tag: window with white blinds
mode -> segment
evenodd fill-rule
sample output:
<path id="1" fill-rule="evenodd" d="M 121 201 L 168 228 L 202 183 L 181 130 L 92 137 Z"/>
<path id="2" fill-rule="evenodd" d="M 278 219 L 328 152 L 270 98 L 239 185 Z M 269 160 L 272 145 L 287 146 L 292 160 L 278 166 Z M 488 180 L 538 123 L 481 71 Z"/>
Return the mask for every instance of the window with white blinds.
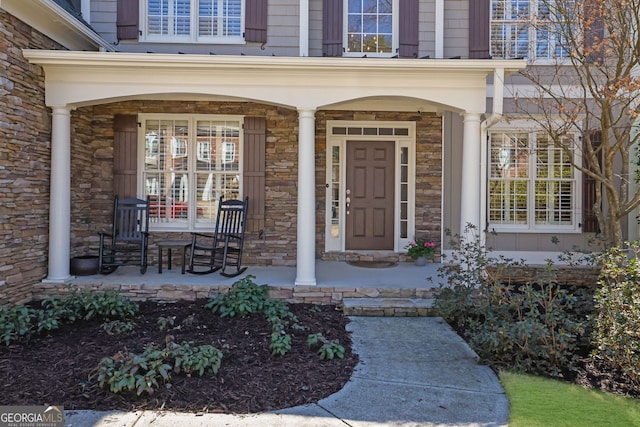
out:
<path id="1" fill-rule="evenodd" d="M 145 9 L 142 41 L 161 41 L 221 43 L 243 42 L 244 22 L 244 0 L 143 0 Z"/>

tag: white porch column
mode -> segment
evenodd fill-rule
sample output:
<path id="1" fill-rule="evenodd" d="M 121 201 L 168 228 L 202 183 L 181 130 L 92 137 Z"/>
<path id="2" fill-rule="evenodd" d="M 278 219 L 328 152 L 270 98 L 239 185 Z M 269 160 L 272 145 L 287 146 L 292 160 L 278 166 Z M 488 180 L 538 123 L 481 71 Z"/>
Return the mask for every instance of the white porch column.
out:
<path id="1" fill-rule="evenodd" d="M 70 123 L 70 107 L 53 107 L 52 116 L 51 167 L 50 186 L 49 238 L 48 265 L 48 276 L 46 281 L 53 282 L 63 282 L 71 278 L 69 273 L 70 253 L 70 201 L 71 197 L 70 180 L 71 155 L 70 150 Z"/>
<path id="2" fill-rule="evenodd" d="M 315 141 L 315 109 L 299 109 L 298 168 L 298 191 L 297 214 L 297 269 L 295 285 L 316 285 L 315 268 Z"/>
<path id="3" fill-rule="evenodd" d="M 462 177 L 460 231 L 461 236 L 464 232 L 465 228 L 468 223 L 472 224 L 478 227 L 478 232 L 482 228 L 480 224 L 480 213 L 481 205 L 480 201 L 481 187 L 481 129 L 480 114 L 476 113 L 466 113 L 464 116 L 464 128 L 462 162 Z"/>

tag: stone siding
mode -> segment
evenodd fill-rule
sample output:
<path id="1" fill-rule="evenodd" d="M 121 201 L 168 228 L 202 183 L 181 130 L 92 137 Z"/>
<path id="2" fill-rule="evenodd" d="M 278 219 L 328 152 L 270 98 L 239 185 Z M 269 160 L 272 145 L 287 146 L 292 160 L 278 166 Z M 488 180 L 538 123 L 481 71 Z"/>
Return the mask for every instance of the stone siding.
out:
<path id="1" fill-rule="evenodd" d="M 415 211 L 416 236 L 436 243 L 436 247 L 440 248 L 442 209 L 442 117 L 432 113 L 367 112 L 331 111 L 319 111 L 316 115 L 316 193 L 318 209 L 316 213 L 316 252 L 324 260 L 354 261 L 359 260 L 366 261 L 379 260 L 406 261 L 408 257 L 388 251 L 332 253 L 324 253 L 325 218 L 326 150 L 326 121 L 331 120 L 379 121 L 408 121 L 416 123 L 416 166 Z M 440 254 L 436 254 L 436 260 L 440 259 Z"/>
<path id="2" fill-rule="evenodd" d="M 196 114 L 223 114 L 267 117 L 266 153 L 266 216 L 264 234 L 247 234 L 243 262 L 248 265 L 294 266 L 296 262 L 296 239 L 298 128 L 297 111 L 254 103 L 187 102 L 175 101 L 128 101 L 76 109 L 72 116 L 72 256 L 97 254 L 98 231 L 108 229 L 111 219 L 113 192 L 113 115 L 119 114 L 157 113 Z M 324 208 L 325 204 L 326 120 L 356 120 L 415 121 L 417 125 L 417 169 L 416 210 L 417 234 L 437 242 L 440 236 L 442 173 L 441 117 L 431 114 L 344 112 L 318 112 L 316 119 L 316 253 L 323 258 L 324 244 Z M 150 238 L 150 265 L 156 264 L 157 251 L 155 242 L 169 238 L 189 238 L 189 234 L 152 232 Z M 372 256 L 352 254 L 351 257 L 368 259 Z"/>
<path id="3" fill-rule="evenodd" d="M 51 122 L 50 111 L 45 105 L 44 73 L 40 67 L 28 63 L 22 54 L 22 48 L 62 49 L 62 47 L 5 11 L 0 9 L 0 258 L 0 305 L 9 302 L 23 302 L 31 299 L 32 287 L 46 276 L 47 270 Z"/>
<path id="4" fill-rule="evenodd" d="M 341 288 L 310 286 L 270 286 L 269 294 L 272 298 L 294 303 L 331 304 L 342 304 L 343 300 L 349 298 L 396 298 L 419 299 L 432 299 L 438 291 L 437 289 L 416 289 L 378 288 Z M 180 300 L 192 301 L 201 299 L 214 298 L 220 294 L 225 294 L 229 291 L 230 287 L 226 285 L 178 285 L 170 283 L 162 284 L 116 284 L 103 282 L 96 280 L 95 282 L 78 284 L 73 288 L 82 291 L 118 291 L 122 296 L 139 301 L 157 301 L 172 302 Z M 68 287 L 50 283 L 41 283 L 35 286 L 34 299 L 39 300 L 54 296 L 61 296 L 73 291 Z"/>

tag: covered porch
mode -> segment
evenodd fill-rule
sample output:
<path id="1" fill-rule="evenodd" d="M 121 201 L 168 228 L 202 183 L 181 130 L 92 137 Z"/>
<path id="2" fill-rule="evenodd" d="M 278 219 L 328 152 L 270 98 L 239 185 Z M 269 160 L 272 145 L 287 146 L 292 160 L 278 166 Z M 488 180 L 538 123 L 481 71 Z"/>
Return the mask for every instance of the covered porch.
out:
<path id="1" fill-rule="evenodd" d="M 503 76 L 524 66 L 522 62 L 479 60 L 394 61 L 324 58 L 221 57 L 191 55 L 123 54 L 24 50 L 24 55 L 32 63 L 43 67 L 46 81 L 46 104 L 52 108 L 51 180 L 48 265 L 48 274 L 43 287 L 79 282 L 69 274 L 70 246 L 74 230 L 71 225 L 90 219 L 73 217 L 71 206 L 71 147 L 86 151 L 86 158 L 96 157 L 90 147 L 93 138 L 111 134 L 112 130 L 93 131 L 98 121 L 85 111 L 72 123 L 72 112 L 96 106 L 107 106 L 97 117 L 113 117 L 114 112 L 108 113 L 110 104 L 128 103 L 125 113 L 138 114 L 145 108 L 155 108 L 154 113 L 183 112 L 199 102 L 227 103 L 240 110 L 251 102 L 259 103 L 265 117 L 267 108 L 279 108 L 279 118 L 287 118 L 287 145 L 281 142 L 281 149 L 297 155 L 285 165 L 278 163 L 277 167 L 295 171 L 297 175 L 275 183 L 268 208 L 273 208 L 278 199 L 294 197 L 287 205 L 286 220 L 278 229 L 295 230 L 295 235 L 280 244 L 279 252 L 271 248 L 259 257 L 271 259 L 286 256 L 287 267 L 252 267 L 257 283 L 268 283 L 273 268 L 280 270 L 270 284 L 274 287 L 279 280 L 287 286 L 348 289 L 352 287 L 381 289 L 410 285 L 404 272 L 387 271 L 343 271 L 341 267 L 327 267 L 332 276 L 326 277 L 316 259 L 323 244 L 326 252 L 342 254 L 349 247 L 324 245 L 326 238 L 318 221 L 319 206 L 329 205 L 318 191 L 328 188 L 319 177 L 316 161 L 325 142 L 320 139 L 325 125 L 345 111 L 351 112 L 349 121 L 355 123 L 363 120 L 361 112 L 390 111 L 406 115 L 413 112 L 419 117 L 427 111 L 436 122 L 443 112 L 454 112 L 462 117 L 464 130 L 455 143 L 462 150 L 460 224 L 479 224 L 481 215 L 481 158 L 487 99 L 487 78 L 493 76 L 494 115 L 501 111 Z M 186 277 L 163 283 L 167 274 L 157 278 L 149 272 L 146 277 L 121 279 L 123 283 L 110 282 L 120 275 L 97 278 L 95 284 L 136 287 L 142 291 L 146 286 L 181 286 L 188 292 L 199 292 L 200 283 L 181 283 Z M 406 207 L 410 215 L 403 232 L 394 231 L 393 252 L 400 254 L 419 226 L 424 227 L 425 216 L 411 215 L 418 202 L 411 198 L 415 189 L 415 178 L 407 187 Z M 426 227 L 435 234 L 442 230 L 441 211 L 428 215 L 435 222 Z M 202 286 L 229 286 L 207 277 L 189 279 L 197 282 L 204 279 Z M 422 195 L 433 197 L 433 205 L 440 207 L 440 189 L 430 192 L 423 190 Z M 82 139 L 81 132 L 71 132 L 82 121 L 90 137 Z M 112 146 L 96 146 L 98 155 L 108 157 Z M 174 102 L 169 109 L 145 104 Z M 398 188 L 402 180 L 398 167 L 393 172 Z M 276 221 L 278 213 L 268 209 L 267 219 Z M 270 271 L 265 279 L 254 273 L 263 268 Z M 411 154 L 417 135 L 404 148 Z M 407 165 L 410 172 L 417 162 L 410 156 Z M 440 131 L 429 141 L 441 144 Z M 376 283 L 361 283 L 360 276 L 368 277 Z M 341 190 L 338 202 L 342 208 L 346 202 Z M 395 204 L 391 209 L 400 210 L 402 204 L 389 197 Z M 108 168 L 108 161 L 98 161 L 98 167 Z M 269 237 L 277 240 L 281 235 L 274 231 Z M 263 234 L 258 234 L 258 242 L 264 246 Z M 245 116 L 248 112 L 239 110 L 233 114 Z M 83 193 L 84 187 L 77 187 L 75 195 Z M 330 140 L 336 147 L 345 142 Z M 334 111 L 333 116 L 325 117 L 327 111 Z M 364 119 L 371 120 L 371 114 L 365 114 Z M 425 274 L 415 280 L 423 281 Z"/>

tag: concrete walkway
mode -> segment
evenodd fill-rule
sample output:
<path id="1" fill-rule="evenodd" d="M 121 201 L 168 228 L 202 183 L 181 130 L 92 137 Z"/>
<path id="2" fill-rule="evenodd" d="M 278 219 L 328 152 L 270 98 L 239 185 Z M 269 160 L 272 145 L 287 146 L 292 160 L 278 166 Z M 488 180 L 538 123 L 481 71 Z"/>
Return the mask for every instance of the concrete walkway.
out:
<path id="1" fill-rule="evenodd" d="M 192 414 L 146 411 L 123 413 L 115 412 L 65 411 L 66 425 L 82 427 L 92 426 L 129 427 L 153 426 L 157 427 L 216 426 L 239 427 L 268 426 L 286 427 L 443 426 L 487 427 L 492 426 L 506 426 L 508 422 L 508 402 L 498 379 L 490 368 L 477 364 L 477 356 L 467 345 L 440 317 L 409 318 L 405 317 L 352 317 L 348 328 L 352 333 L 353 347 L 361 359 L 351 379 L 342 390 L 314 404 L 285 409 L 270 413 L 246 415 Z"/>

